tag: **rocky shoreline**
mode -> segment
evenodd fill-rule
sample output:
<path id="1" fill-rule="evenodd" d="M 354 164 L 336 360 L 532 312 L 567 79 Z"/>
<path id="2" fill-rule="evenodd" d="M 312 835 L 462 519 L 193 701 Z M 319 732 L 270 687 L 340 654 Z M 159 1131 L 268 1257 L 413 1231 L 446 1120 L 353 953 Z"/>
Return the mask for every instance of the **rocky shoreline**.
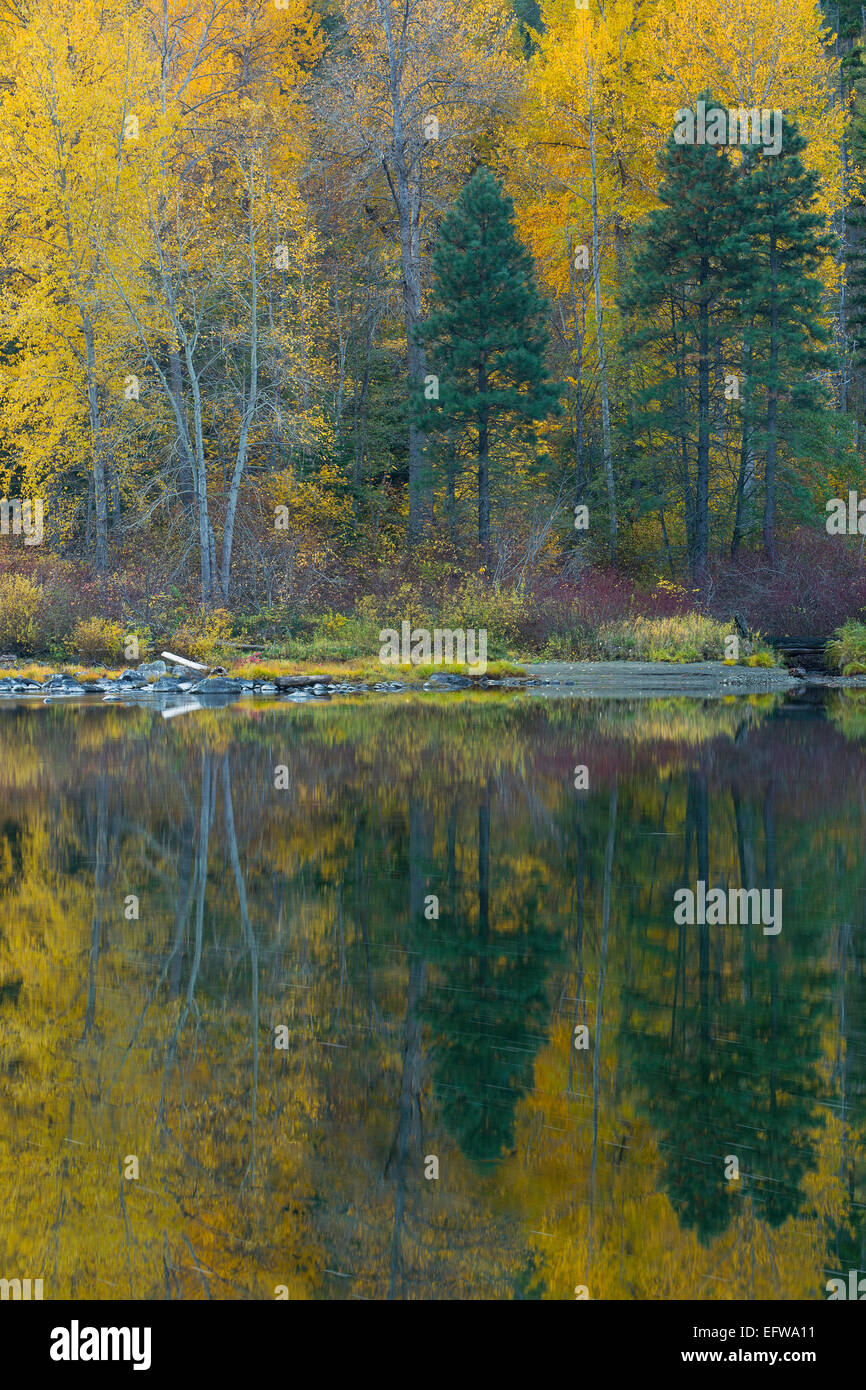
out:
<path id="1" fill-rule="evenodd" d="M 449 673 L 435 673 L 421 685 L 416 682 L 386 681 L 374 683 L 356 681 L 335 682 L 326 676 L 317 674 L 277 676 L 272 680 L 235 678 L 219 673 L 200 678 L 192 677 L 189 670 L 178 665 L 170 668 L 158 660 L 124 672 L 119 678 L 105 677 L 88 680 L 66 673 L 54 673 L 42 681 L 11 675 L 0 678 L 0 697 L 41 698 L 45 701 L 101 696 L 104 702 L 119 700 L 159 700 L 164 697 L 193 696 L 199 702 L 219 698 L 220 702 L 250 696 L 273 697 L 301 702 L 313 699 L 326 699 L 334 695 L 369 693 L 400 693 L 415 690 L 443 692 L 476 688 L 521 688 L 531 683 L 528 677 L 475 678 Z"/>
<path id="2" fill-rule="evenodd" d="M 531 690 L 533 694 L 605 698 L 663 698 L 670 695 L 710 698 L 801 690 L 807 687 L 866 688 L 866 677 L 836 677 L 818 673 L 793 674 L 785 669 L 729 666 L 721 662 L 684 663 L 600 662 L 528 664 L 524 675 L 491 679 L 444 672 L 432 674 L 424 683 L 406 681 L 337 681 L 317 673 L 275 676 L 271 679 L 242 679 L 217 672 L 201 676 L 180 665 L 169 667 L 160 659 L 123 672 L 120 677 L 102 676 L 93 679 L 57 672 L 40 681 L 11 673 L 0 677 L 0 699 L 41 699 L 44 703 L 98 697 L 104 702 L 145 703 L 160 707 L 180 705 L 182 709 L 222 705 L 247 697 L 306 702 L 357 694 L 444 693 L 475 689 Z"/>

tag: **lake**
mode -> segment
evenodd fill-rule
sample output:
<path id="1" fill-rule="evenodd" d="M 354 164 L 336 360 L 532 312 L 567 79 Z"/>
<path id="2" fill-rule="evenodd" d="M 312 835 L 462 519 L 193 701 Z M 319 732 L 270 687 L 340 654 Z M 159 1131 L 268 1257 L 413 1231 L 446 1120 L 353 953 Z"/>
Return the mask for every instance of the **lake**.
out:
<path id="1" fill-rule="evenodd" d="M 866 695 L 839 691 L 799 700 L 777 695 L 719 700 L 593 701 L 485 693 L 239 704 L 165 720 L 151 709 L 95 704 L 7 704 L 0 715 L 0 1178 L 4 1195 L 0 1273 L 43 1279 L 45 1299 L 826 1299 L 827 1280 L 866 1264 L 866 792 Z M 674 893 L 696 887 L 780 891 L 782 929 L 674 920 Z"/>

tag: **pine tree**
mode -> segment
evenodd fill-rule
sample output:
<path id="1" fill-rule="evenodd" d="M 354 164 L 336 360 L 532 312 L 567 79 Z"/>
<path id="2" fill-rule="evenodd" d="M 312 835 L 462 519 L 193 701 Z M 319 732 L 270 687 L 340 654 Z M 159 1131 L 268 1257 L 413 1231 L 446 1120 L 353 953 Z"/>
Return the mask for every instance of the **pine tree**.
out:
<path id="1" fill-rule="evenodd" d="M 851 52 L 848 72 L 853 90 L 853 101 L 847 139 L 847 154 L 851 164 L 854 192 L 844 225 L 845 239 L 844 249 L 846 278 L 846 290 L 843 300 L 846 313 L 842 328 L 842 347 L 848 351 L 850 383 L 843 402 L 854 416 L 858 435 L 866 421 L 866 202 L 863 195 L 863 181 L 866 170 L 866 73 L 863 66 L 861 48 L 857 47 Z"/>
<path id="2" fill-rule="evenodd" d="M 490 172 L 481 167 L 464 188 L 442 226 L 433 259 L 432 313 L 419 332 L 428 349 L 428 366 L 434 380 L 428 377 L 424 397 L 415 397 L 416 418 L 424 430 L 442 432 L 454 427 L 471 426 L 477 431 L 478 541 L 486 555 L 490 540 L 489 460 L 491 443 L 498 429 L 527 426 L 559 411 L 559 385 L 549 379 L 544 358 L 548 336 L 542 320 L 547 306 L 535 287 L 531 257 L 518 240 L 513 226 L 513 205 Z"/>
<path id="3" fill-rule="evenodd" d="M 727 153 L 710 143 L 678 142 L 683 130 L 676 128 L 659 159 L 662 179 L 659 190 L 660 208 L 649 215 L 641 229 L 641 244 L 622 296 L 622 309 L 634 322 L 627 344 L 633 353 L 652 353 L 651 381 L 635 398 L 635 425 L 656 438 L 674 438 L 685 507 L 687 545 L 692 573 L 699 578 L 706 566 L 709 542 L 709 472 L 712 423 L 720 384 L 713 366 L 727 357 L 734 306 L 731 290 L 739 263 L 735 175 Z M 708 111 L 717 105 L 708 94 L 703 97 Z"/>
<path id="4" fill-rule="evenodd" d="M 637 253 L 621 303 L 636 324 L 629 336 L 630 351 L 650 352 L 649 383 L 636 397 L 632 433 L 644 433 L 669 452 L 673 439 L 684 496 L 687 543 L 693 575 L 700 577 L 708 557 L 711 448 L 723 417 L 722 378 L 743 385 L 740 401 L 741 443 L 732 554 L 748 529 L 749 500 L 756 486 L 756 455 L 764 455 L 764 550 L 774 563 L 778 448 L 782 442 L 793 457 L 810 449 L 805 427 L 815 434 L 820 374 L 829 367 L 817 269 L 825 252 L 821 218 L 812 210 L 818 181 L 800 162 L 804 142 L 791 122 L 783 122 L 780 152 L 772 155 L 763 144 L 729 145 L 728 114 L 707 95 L 702 100 L 719 114 L 711 145 L 709 116 L 704 143 L 677 143 L 676 131 L 661 156 L 660 208 L 642 224 L 644 248 Z"/>
<path id="5" fill-rule="evenodd" d="M 775 528 L 778 443 L 786 441 L 794 455 L 804 446 L 803 425 L 811 420 L 820 401 L 819 374 L 829 368 L 831 359 L 826 347 L 830 335 L 822 322 L 822 288 L 817 272 L 827 248 L 823 235 L 823 219 L 812 209 L 817 195 L 817 176 L 805 170 L 800 156 L 806 145 L 793 122 L 782 121 L 781 151 L 774 156 L 759 146 L 749 159 L 747 176 L 737 182 L 742 231 L 747 240 L 740 278 L 741 310 L 752 375 L 748 396 L 753 400 L 760 389 L 765 399 L 763 418 L 754 435 L 765 456 L 764 552 L 771 564 L 776 562 Z"/>

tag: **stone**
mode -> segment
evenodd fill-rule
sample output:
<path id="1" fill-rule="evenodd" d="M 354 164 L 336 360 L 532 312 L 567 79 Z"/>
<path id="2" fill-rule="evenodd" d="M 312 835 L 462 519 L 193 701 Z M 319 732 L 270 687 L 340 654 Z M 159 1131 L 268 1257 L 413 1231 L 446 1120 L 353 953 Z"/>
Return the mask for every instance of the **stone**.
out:
<path id="1" fill-rule="evenodd" d="M 474 682 L 468 677 L 460 674 L 450 673 L 433 673 L 427 683 L 427 688 L 453 690 L 471 688 Z"/>
<path id="2" fill-rule="evenodd" d="M 147 663 L 142 663 L 136 670 L 135 674 L 146 679 L 158 678 L 167 675 L 167 665 L 162 659 Z"/>
<path id="3" fill-rule="evenodd" d="M 195 694 L 208 694 L 241 693 L 243 689 L 243 682 L 222 676 L 206 677 L 191 688 Z"/>

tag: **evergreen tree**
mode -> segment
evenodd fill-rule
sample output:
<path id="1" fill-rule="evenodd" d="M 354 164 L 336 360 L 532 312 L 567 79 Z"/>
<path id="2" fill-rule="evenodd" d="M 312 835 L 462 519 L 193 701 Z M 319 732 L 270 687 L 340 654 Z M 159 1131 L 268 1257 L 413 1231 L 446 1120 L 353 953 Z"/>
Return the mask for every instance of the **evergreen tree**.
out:
<path id="1" fill-rule="evenodd" d="M 535 287 L 531 257 L 515 236 L 512 203 L 489 170 L 479 169 L 463 190 L 444 221 L 433 259 L 432 313 L 419 332 L 428 348 L 429 371 L 436 377 L 415 400 L 418 423 L 429 432 L 470 425 L 477 431 L 478 541 L 486 553 L 490 539 L 489 455 L 492 439 L 498 428 L 525 427 L 559 411 L 559 385 L 549 379 L 544 358 L 548 335 L 542 321 L 547 306 Z"/>
<path id="2" fill-rule="evenodd" d="M 636 393 L 633 425 L 657 441 L 675 439 L 678 471 L 684 496 L 687 546 L 692 573 L 699 577 L 706 565 L 709 542 L 709 470 L 712 419 L 722 388 L 717 365 L 724 360 L 732 330 L 733 304 L 731 288 L 738 269 L 738 245 L 736 178 L 726 152 L 707 142 L 683 139 L 684 128 L 677 126 L 660 157 L 660 208 L 649 215 L 641 229 L 640 245 L 622 296 L 622 308 L 633 324 L 626 344 L 633 353 L 651 353 L 655 368 L 647 385 Z M 716 105 L 711 96 L 703 96 L 707 111 Z"/>
<path id="3" fill-rule="evenodd" d="M 763 419 L 755 437 L 765 456 L 764 550 L 768 561 L 776 563 L 775 530 L 778 444 L 785 440 L 794 456 L 804 447 L 804 424 L 812 420 L 820 401 L 818 375 L 829 368 L 831 358 L 826 348 L 829 335 L 822 322 L 822 288 L 817 271 L 827 248 L 823 235 L 823 220 L 814 210 L 818 177 L 804 168 L 800 156 L 806 145 L 793 123 L 783 120 L 780 152 L 774 156 L 761 147 L 749 152 L 746 176 L 737 183 L 742 230 L 746 239 L 740 277 L 740 310 L 752 373 L 748 396 L 753 402 L 759 389 L 764 397 Z"/>
<path id="4" fill-rule="evenodd" d="M 842 320 L 840 324 L 840 338 L 848 356 L 848 389 L 840 392 L 839 408 L 849 410 L 854 417 L 858 435 L 866 422 L 866 203 L 863 196 L 863 179 L 866 172 L 866 75 L 863 68 L 861 47 L 852 50 L 847 70 L 853 95 L 846 153 L 853 176 L 853 198 L 843 225 L 844 254 L 847 285 L 842 300 Z"/>
<path id="5" fill-rule="evenodd" d="M 732 554 L 748 529 L 748 507 L 756 486 L 756 454 L 764 454 L 764 550 L 774 563 L 777 471 L 780 443 L 795 457 L 811 450 L 821 401 L 820 376 L 830 365 L 817 270 L 825 250 L 821 219 L 813 210 L 817 181 L 799 159 L 805 144 L 793 124 L 783 121 L 780 153 L 773 154 L 760 142 L 737 147 L 743 131 L 728 132 L 728 113 L 706 95 L 706 140 L 686 139 L 678 126 L 661 157 L 660 209 L 646 218 L 643 247 L 636 256 L 621 302 L 635 324 L 629 336 L 629 348 L 652 353 L 648 384 L 636 394 L 632 428 L 668 450 L 673 437 L 685 502 L 686 536 L 692 571 L 698 577 L 706 564 L 709 544 L 710 468 L 714 434 L 721 436 L 729 383 L 740 403 L 740 453 Z"/>

